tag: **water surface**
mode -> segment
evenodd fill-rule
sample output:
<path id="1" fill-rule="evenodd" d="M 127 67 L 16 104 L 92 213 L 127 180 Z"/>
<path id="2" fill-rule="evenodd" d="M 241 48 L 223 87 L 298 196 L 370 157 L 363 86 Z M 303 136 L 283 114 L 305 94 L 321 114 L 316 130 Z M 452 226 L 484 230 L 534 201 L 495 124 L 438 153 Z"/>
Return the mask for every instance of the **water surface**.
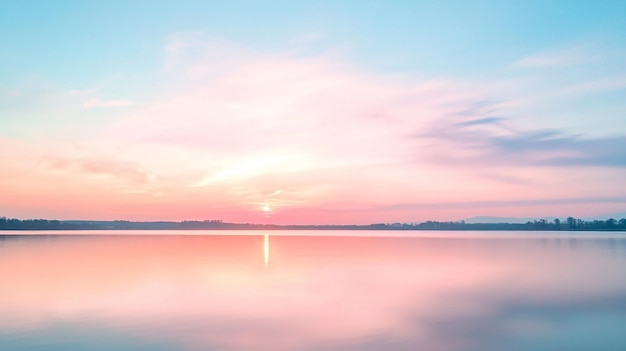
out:
<path id="1" fill-rule="evenodd" d="M 170 232 L 99 232 L 87 237 L 84 232 L 68 232 L 51 236 L 0 235 L 0 350 L 451 350 L 626 350 L 626 235 L 615 233 L 495 232 L 292 232 L 288 231 L 272 232 Z"/>

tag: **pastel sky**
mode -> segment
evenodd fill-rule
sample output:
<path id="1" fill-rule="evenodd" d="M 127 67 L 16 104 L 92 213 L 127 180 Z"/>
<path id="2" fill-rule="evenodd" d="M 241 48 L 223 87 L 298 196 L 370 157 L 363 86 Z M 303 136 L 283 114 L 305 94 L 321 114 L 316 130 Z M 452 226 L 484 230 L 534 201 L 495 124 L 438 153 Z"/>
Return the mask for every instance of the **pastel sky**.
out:
<path id="1" fill-rule="evenodd" d="M 519 217 L 569 216 L 586 217 L 626 213 L 626 1 L 245 1 L 5 1 L 0 2 L 0 215 L 21 218 L 163 220 L 212 219 L 239 222 L 297 224 L 405 222 L 460 219 L 480 215 Z"/>

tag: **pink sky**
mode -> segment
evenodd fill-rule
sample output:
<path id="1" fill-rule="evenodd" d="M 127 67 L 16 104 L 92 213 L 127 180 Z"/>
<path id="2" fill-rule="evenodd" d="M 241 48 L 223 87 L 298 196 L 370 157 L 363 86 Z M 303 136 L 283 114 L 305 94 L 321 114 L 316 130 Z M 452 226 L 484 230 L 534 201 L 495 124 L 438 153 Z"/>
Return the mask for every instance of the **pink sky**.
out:
<path id="1" fill-rule="evenodd" d="M 518 217 L 570 216 L 583 217 L 626 212 L 626 171 L 617 165 L 622 156 L 618 148 L 625 145 L 624 136 L 581 135 L 565 126 L 554 129 L 550 120 L 543 125 L 533 118 L 509 118 L 547 97 L 577 94 L 568 90 L 540 92 L 524 78 L 488 79 L 423 78 L 413 75 L 375 73 L 335 52 L 304 56 L 295 51 L 257 52 L 235 44 L 210 40 L 197 32 L 172 35 L 165 45 L 162 66 L 152 84 L 142 92 L 115 93 L 117 76 L 88 89 L 62 90 L 35 79 L 29 89 L 15 90 L 13 100 L 26 104 L 15 111 L 21 118 L 6 125 L 14 132 L 0 136 L 0 195 L 0 215 L 22 218 L 164 220 L 213 219 L 235 222 L 295 224 L 406 222 L 429 220 L 457 220 L 479 215 Z"/>

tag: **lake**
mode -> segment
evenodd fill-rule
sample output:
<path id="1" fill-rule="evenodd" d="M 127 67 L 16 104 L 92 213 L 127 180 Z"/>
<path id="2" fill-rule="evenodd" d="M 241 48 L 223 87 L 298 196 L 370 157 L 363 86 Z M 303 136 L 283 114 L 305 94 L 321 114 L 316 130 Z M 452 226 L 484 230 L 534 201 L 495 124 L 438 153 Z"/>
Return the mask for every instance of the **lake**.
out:
<path id="1" fill-rule="evenodd" d="M 625 233 L 578 232 L 310 231 L 151 231 L 102 232 L 5 232 L 0 238 L 0 350 L 409 350 L 460 351 L 517 350 L 626 350 L 626 237 Z"/>

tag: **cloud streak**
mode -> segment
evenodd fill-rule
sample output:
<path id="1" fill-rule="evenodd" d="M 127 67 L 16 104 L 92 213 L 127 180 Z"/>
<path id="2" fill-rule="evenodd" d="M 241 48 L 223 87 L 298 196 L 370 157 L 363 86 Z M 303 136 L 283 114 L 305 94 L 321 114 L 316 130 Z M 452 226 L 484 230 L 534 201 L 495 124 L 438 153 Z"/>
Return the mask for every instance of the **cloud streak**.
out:
<path id="1" fill-rule="evenodd" d="M 527 56 L 514 63 L 514 66 L 526 68 L 540 68 L 563 67 L 579 65 L 589 63 L 598 59 L 597 55 L 588 48 L 583 46 L 575 46 L 555 50 L 551 50 Z"/>
<path id="2" fill-rule="evenodd" d="M 506 119 L 499 117 L 488 117 L 458 122 L 451 122 L 444 125 L 431 126 L 428 132 L 415 134 L 417 139 L 425 138 L 443 145 L 455 144 L 459 149 L 472 150 L 472 153 L 462 157 L 455 156 L 448 158 L 446 154 L 437 154 L 436 159 L 446 162 L 469 162 L 496 165 L 507 165 L 561 167 L 592 166 L 615 168 L 626 168 L 626 135 L 595 137 L 571 136 L 557 130 L 542 129 L 530 130 L 517 130 L 507 126 Z M 476 127 L 494 127 L 478 129 Z"/>
<path id="3" fill-rule="evenodd" d="M 75 158 L 77 159 L 53 157 L 48 162 L 48 167 L 53 170 L 63 171 L 67 170 L 100 177 L 109 177 L 120 178 L 135 184 L 144 184 L 149 180 L 150 176 L 146 171 L 141 170 L 140 166 L 132 162 L 126 162 L 112 159 L 92 158 Z"/>

